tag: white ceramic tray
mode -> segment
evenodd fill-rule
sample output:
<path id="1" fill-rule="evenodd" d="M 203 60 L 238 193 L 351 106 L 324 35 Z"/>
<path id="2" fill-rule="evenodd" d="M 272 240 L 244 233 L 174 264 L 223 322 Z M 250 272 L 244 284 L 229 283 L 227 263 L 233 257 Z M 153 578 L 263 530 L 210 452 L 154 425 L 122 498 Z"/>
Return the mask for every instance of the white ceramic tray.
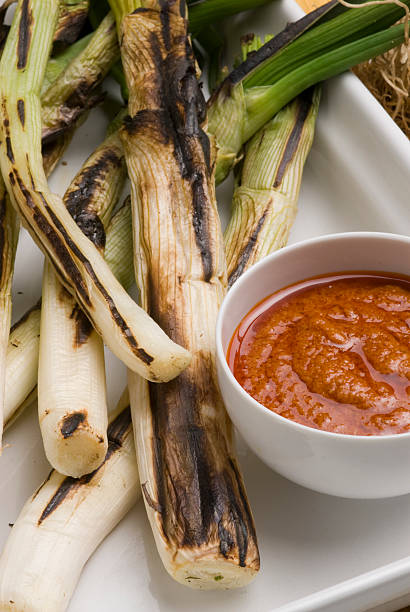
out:
<path id="1" fill-rule="evenodd" d="M 410 496 L 382 501 L 357 501 L 338 499 L 311 492 L 291 483 L 269 470 L 239 441 L 238 450 L 259 537 L 262 567 L 260 575 L 249 587 L 235 591 L 195 592 L 180 586 L 168 577 L 159 560 L 142 503 L 138 504 L 97 550 L 85 569 L 68 612 L 109 612 L 113 610 L 153 612 L 207 612 L 211 610 L 229 612 L 358 612 L 377 607 L 378 612 L 388 612 L 410 602 L 410 556 Z M 325 233 L 354 230 L 374 230 L 410 234 L 409 192 L 410 172 L 410 143 L 354 76 L 346 75 L 329 82 L 324 89 L 314 145 L 304 174 L 299 213 L 291 235 L 291 242 Z M 25 414 L 5 436 L 6 447 L 0 461 L 0 548 L 24 502 L 50 470 L 43 453 L 34 407 Z M 42 256 L 24 231 L 18 249 L 14 296 L 14 320 L 39 297 L 41 283 Z M 52 179 L 52 188 L 62 193 L 82 161 L 102 139 L 106 122 L 102 110 L 97 110 L 81 129 L 65 157 L 66 165 L 61 167 Z M 272 5 L 235 23 L 230 32 L 231 41 L 238 40 L 238 34 L 252 31 L 262 33 L 276 31 L 302 14 L 292 0 L 276 0 Z M 125 372 L 120 364 L 109 355 L 107 363 L 110 404 L 114 404 L 125 384 Z M 226 219 L 231 186 L 227 184 L 218 191 Z"/>

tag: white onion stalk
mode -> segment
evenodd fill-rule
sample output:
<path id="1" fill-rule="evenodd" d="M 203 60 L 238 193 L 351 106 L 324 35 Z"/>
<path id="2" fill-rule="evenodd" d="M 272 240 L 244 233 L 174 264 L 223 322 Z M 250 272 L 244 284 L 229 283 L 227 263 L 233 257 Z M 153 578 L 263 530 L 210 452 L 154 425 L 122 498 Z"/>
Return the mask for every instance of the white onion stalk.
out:
<path id="1" fill-rule="evenodd" d="M 7 349 L 5 367 L 4 429 L 10 426 L 18 417 L 37 397 L 37 383 L 40 325 L 40 303 L 32 306 L 10 330 Z M 49 176 L 58 163 L 71 140 L 73 129 L 60 135 L 49 147 L 43 148 L 43 164 L 46 175 Z M 15 232 L 15 247 L 17 243 L 19 225 L 17 216 L 9 201 L 7 205 L 15 216 L 16 227 Z M 107 243 L 111 233 L 107 230 Z M 10 257 L 10 267 L 14 262 Z"/>
<path id="2" fill-rule="evenodd" d="M 5 429 L 10 426 L 37 397 L 37 386 L 38 364 L 40 329 L 40 303 L 30 308 L 16 324 L 11 328 L 6 359 L 5 418 Z M 132 230 L 131 221 L 131 209 L 128 197 L 125 202 L 112 218 L 107 229 L 106 237 L 105 258 L 113 273 L 126 290 L 134 283 Z"/>
<path id="3" fill-rule="evenodd" d="M 44 267 L 42 297 L 40 344 L 38 379 L 38 414 L 45 452 L 52 467 L 65 475 L 77 478 L 94 470 L 103 462 L 107 449 L 107 417 L 104 348 L 102 340 L 74 299 L 61 284 L 50 263 L 46 259 Z M 64 197 L 64 202 L 79 227 L 102 252 L 105 245 L 105 229 L 124 184 L 126 171 L 122 148 L 118 133 L 114 131 L 88 159 L 69 187 Z"/>
<path id="4" fill-rule="evenodd" d="M 108 429 L 109 446 L 104 463 L 94 472 L 79 479 L 64 476 L 53 470 L 41 486 L 26 503 L 13 526 L 0 558 L 0 611 L 5 612 L 63 612 L 67 607 L 84 565 L 96 548 L 132 507 L 140 495 L 139 480 L 134 447 L 128 398 L 126 392 L 122 397 Z"/>
<path id="5" fill-rule="evenodd" d="M 23 411 L 36 397 L 35 391 L 37 384 L 40 329 L 40 303 L 28 310 L 23 316 L 11 329 L 7 348 L 4 423 L 4 429 L 10 426 Z"/>
<path id="6" fill-rule="evenodd" d="M 205 133 L 205 109 L 184 19 L 185 4 L 169 1 L 144 2 L 144 8 L 122 18 L 120 36 L 123 65 L 129 91 L 129 114 L 122 133 L 131 184 L 135 230 L 137 284 L 141 291 L 141 303 L 176 341 L 181 341 L 193 354 L 192 364 L 178 378 L 166 384 L 147 386 L 139 377 L 130 375 L 130 397 L 144 500 L 158 549 L 165 567 L 172 577 L 183 584 L 196 588 L 231 588 L 246 585 L 259 571 L 259 557 L 253 521 L 233 447 L 230 423 L 220 395 L 216 378 L 214 337 L 217 313 L 226 288 L 226 271 L 222 235 L 215 197 L 213 169 L 214 150 Z M 131 7 L 127 1 L 109 0 L 120 15 Z"/>
<path id="7" fill-rule="evenodd" d="M 11 310 L 12 306 L 11 291 L 14 269 L 14 261 L 18 242 L 20 225 L 19 217 L 11 204 L 10 197 L 6 192 L 4 182 L 0 177 L 0 221 L 1 231 L 4 237 L 0 256 L 2 261 L 0 280 L 0 332 L 0 446 L 1 448 L 2 428 L 4 420 L 4 429 L 11 424 L 10 416 L 18 407 L 20 412 L 32 402 L 31 394 L 23 395 L 30 386 L 33 375 L 37 380 L 37 370 L 19 368 L 16 364 L 10 365 L 15 361 L 20 362 L 21 356 L 19 346 L 22 340 L 20 336 L 26 334 L 40 316 L 38 307 L 33 307 L 32 311 L 25 324 L 25 331 L 12 328 L 7 331 L 7 326 L 10 327 Z M 68 146 L 76 126 L 65 132 L 54 140 L 51 144 L 43 148 L 43 166 L 47 177 L 51 174 Z M 33 351 L 38 356 L 38 333 L 36 338 L 29 342 L 26 348 L 28 352 Z M 26 359 L 31 360 L 25 355 L 21 364 L 25 363 Z M 16 372 L 17 378 L 13 376 L 12 372 Z M 9 330 L 13 337 L 9 339 Z M 36 355 L 36 364 L 38 359 Z"/>
<path id="8" fill-rule="evenodd" d="M 109 66 L 115 59 L 117 51 L 115 51 L 116 42 L 115 31 L 111 37 L 114 41 L 114 45 L 107 44 L 107 37 L 104 31 L 109 29 L 109 22 L 105 28 L 99 28 L 80 58 L 72 60 L 74 49 L 83 50 L 81 41 L 56 59 L 50 60 L 47 66 L 48 82 L 56 81 L 65 69 L 72 80 L 70 84 L 65 83 L 55 87 L 46 88 L 42 98 L 43 112 L 45 118 L 55 117 L 54 124 L 43 126 L 43 134 L 57 133 L 68 117 L 70 128 L 55 139 L 51 144 L 43 145 L 43 166 L 47 176 L 51 173 L 70 142 L 73 132 L 84 110 L 93 105 L 89 95 L 86 103 L 79 100 L 76 107 L 68 112 L 67 101 L 80 82 L 87 82 L 87 87 L 91 91 L 107 71 Z M 11 313 L 11 287 L 13 276 L 15 254 L 18 240 L 20 223 L 16 213 L 5 190 L 5 186 L 1 177 L 0 182 L 0 227 L 3 237 L 0 256 L 1 261 L 0 284 L 0 444 L 0 453 L 3 423 L 5 427 L 9 425 L 6 391 L 10 385 L 4 381 L 5 363 L 8 358 L 8 348 L 6 353 Z M 99 55 L 92 70 L 89 62 L 90 58 Z M 23 111 L 24 106 L 21 101 L 18 109 L 19 117 Z M 60 6 L 60 18 L 58 26 L 62 26 Z M 16 400 L 20 406 L 20 396 Z M 50 74 L 51 64 L 53 79 Z M 100 39 L 104 39 L 102 45 Z"/>
<path id="9" fill-rule="evenodd" d="M 3 111 L 0 154 L 1 169 L 14 205 L 25 220 L 32 236 L 51 260 L 65 286 L 74 293 L 78 302 L 110 348 L 130 369 L 151 380 L 158 382 L 172 379 L 188 365 L 191 357 L 186 350 L 170 340 L 158 325 L 128 295 L 112 274 L 98 250 L 81 231 L 66 209 L 60 197 L 50 191 L 41 163 L 41 112 L 39 95 L 46 65 L 49 56 L 59 5 L 58 0 L 19 0 L 11 28 L 0 64 L 0 101 Z"/>

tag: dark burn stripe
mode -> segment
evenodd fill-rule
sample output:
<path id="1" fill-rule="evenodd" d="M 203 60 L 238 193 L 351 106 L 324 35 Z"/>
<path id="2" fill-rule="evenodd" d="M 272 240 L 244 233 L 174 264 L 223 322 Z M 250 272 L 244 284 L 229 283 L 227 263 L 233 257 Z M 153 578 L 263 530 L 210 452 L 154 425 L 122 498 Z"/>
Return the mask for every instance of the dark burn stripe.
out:
<path id="1" fill-rule="evenodd" d="M 60 485 L 43 510 L 36 525 L 40 526 L 44 520 L 48 517 L 61 505 L 68 495 L 85 485 L 89 484 L 93 478 L 117 451 L 121 449 L 126 435 L 130 431 L 131 425 L 131 417 L 130 408 L 128 405 L 108 427 L 107 434 L 109 442 L 106 456 L 102 465 L 88 475 L 85 475 L 78 479 L 67 477 L 62 481 Z M 43 483 L 35 495 L 36 496 L 45 483 Z M 52 471 L 47 479 L 48 481 L 54 471 Z"/>
<path id="2" fill-rule="evenodd" d="M 124 118 L 123 125 L 126 132 L 131 136 L 138 136 L 139 131 L 149 131 L 153 138 L 158 139 L 160 143 L 165 145 L 169 143 L 169 136 L 167 128 L 166 115 L 165 111 L 158 109 L 141 109 L 132 117 L 128 115 Z"/>
<path id="3" fill-rule="evenodd" d="M 214 443 L 210 441 L 201 420 L 201 405 L 203 393 L 195 382 L 190 381 L 188 373 L 184 372 L 175 380 L 168 383 L 149 384 L 150 401 L 153 426 L 152 448 L 153 452 L 154 484 L 157 500 L 152 499 L 145 482 L 142 488 L 147 504 L 157 512 L 163 536 L 171 546 L 191 548 L 200 547 L 216 531 L 219 542 L 219 552 L 226 558 L 231 558 L 237 548 L 238 564 L 245 568 L 250 541 L 256 550 L 256 537 L 251 513 L 239 472 L 226 447 L 218 447 L 218 456 L 224 459 L 224 466 L 219 473 L 213 465 Z"/>
<path id="4" fill-rule="evenodd" d="M 161 514 L 162 510 L 161 505 L 157 503 L 159 502 L 154 501 L 148 491 L 147 484 L 148 483 L 142 483 L 141 486 L 142 491 L 146 501 L 148 505 L 149 506 L 155 511 Z"/>
<path id="5" fill-rule="evenodd" d="M 138 7 L 140 8 L 136 8 L 131 14 L 133 15 L 137 14 L 141 14 L 150 12 L 154 12 L 153 9 L 145 7 Z"/>
<path id="6" fill-rule="evenodd" d="M 89 483 L 93 475 L 87 475 L 78 480 L 71 477 L 66 477 L 62 482 L 57 490 L 45 507 L 38 520 L 37 525 L 40 526 L 44 520 L 50 516 L 62 503 L 67 496 L 81 486 Z"/>
<path id="7" fill-rule="evenodd" d="M 196 385 L 191 382 L 188 375 L 184 372 L 177 379 L 167 383 L 149 384 L 150 402 L 154 429 L 153 444 L 155 479 L 158 506 L 163 510 L 160 519 L 164 536 L 169 541 L 175 531 L 174 523 L 177 518 L 182 528 L 180 545 L 190 547 L 198 546 L 206 540 L 212 523 L 215 504 L 213 474 L 208 458 L 207 439 L 203 428 L 200 423 L 200 408 Z M 178 459 L 176 464 L 168 460 L 171 455 Z"/>
<path id="8" fill-rule="evenodd" d="M 196 241 L 201 256 L 205 282 L 209 282 L 213 274 L 213 267 L 212 256 L 209 242 L 208 227 L 208 222 L 207 215 L 205 214 L 208 204 L 204 188 L 205 177 L 199 171 L 198 174 L 192 182 L 193 202 L 193 218 L 192 220 L 195 233 Z"/>
<path id="9" fill-rule="evenodd" d="M 18 36 L 17 47 L 17 69 L 23 69 L 26 67 L 31 41 L 32 34 L 33 20 L 30 4 L 30 0 L 23 0 L 21 7 L 20 19 Z"/>
<path id="10" fill-rule="evenodd" d="M 131 425 L 131 415 L 130 408 L 128 405 L 109 425 L 107 431 L 107 436 L 109 441 L 118 445 L 121 446 L 124 440 L 124 438 L 128 430 Z"/>
<path id="11" fill-rule="evenodd" d="M 100 294 L 102 295 L 108 306 L 113 319 L 118 327 L 121 331 L 126 341 L 135 355 L 148 366 L 153 362 L 154 358 L 150 355 L 142 348 L 138 347 L 137 342 L 125 320 L 119 312 L 114 301 L 109 294 L 98 278 L 91 264 L 86 258 L 70 237 L 62 224 L 55 214 L 51 209 L 43 196 L 43 201 L 45 205 L 46 209 L 52 220 L 68 246 L 77 258 L 81 261 Z M 91 305 L 87 294 L 88 303 L 85 304 Z"/>
<path id="12" fill-rule="evenodd" d="M 12 164 L 16 163 L 15 162 L 14 154 L 13 151 L 11 143 L 11 140 L 9 136 L 6 136 L 6 146 L 7 156 Z"/>
<path id="13" fill-rule="evenodd" d="M 10 135 L 10 123 L 9 118 L 8 118 L 6 109 L 4 107 L 3 112 L 5 116 L 3 123 L 5 129 L 5 133 L 6 153 L 8 158 L 13 165 L 15 161 Z"/>
<path id="14" fill-rule="evenodd" d="M 245 78 L 249 73 L 266 60 L 269 59 L 296 39 L 320 19 L 325 14 L 338 5 L 338 0 L 331 0 L 324 5 L 309 13 L 300 19 L 287 25 L 282 31 L 256 51 L 249 54 L 246 60 L 230 73 L 231 74 L 227 77 L 232 85 L 236 84 Z"/>
<path id="15" fill-rule="evenodd" d="M 17 103 L 17 109 L 20 122 L 23 128 L 25 127 L 25 105 L 24 101 L 25 100 L 19 99 Z"/>
<path id="16" fill-rule="evenodd" d="M 252 541 L 258 554 L 257 562 L 259 567 L 259 555 L 257 543 L 257 537 L 254 523 L 250 506 L 246 494 L 242 477 L 235 459 L 229 458 L 230 467 L 235 477 L 234 487 L 229 490 L 233 490 L 236 485 L 243 510 L 244 516 L 247 517 L 245 528 L 246 528 L 246 536 L 243 540 L 244 545 L 240 554 L 243 563 L 245 561 L 249 542 Z M 242 528 L 245 533 L 244 526 Z"/>
<path id="17" fill-rule="evenodd" d="M 82 424 L 86 421 L 86 414 L 82 412 L 75 412 L 64 417 L 60 429 L 61 433 L 65 439 L 73 435 L 73 434 L 79 427 Z"/>
<path id="18" fill-rule="evenodd" d="M 185 0 L 180 0 L 179 3 L 179 9 L 180 15 L 184 20 L 186 17 L 186 9 L 187 9 Z"/>
<path id="19" fill-rule="evenodd" d="M 80 347 L 85 343 L 86 343 L 92 333 L 93 327 L 87 316 L 85 314 L 81 309 L 77 303 L 70 314 L 70 319 L 74 321 L 75 325 L 75 330 L 73 346 L 76 349 Z"/>
<path id="20" fill-rule="evenodd" d="M 294 126 L 288 139 L 281 158 L 274 181 L 273 186 L 274 188 L 278 188 L 282 181 L 288 167 L 297 151 L 307 117 L 308 117 L 312 104 L 312 99 L 314 88 L 311 88 L 298 98 L 299 103 L 299 107 Z"/>
<path id="21" fill-rule="evenodd" d="M 10 182 L 14 185 L 17 183 L 27 205 L 32 212 L 32 220 L 38 228 L 41 234 L 46 238 L 50 245 L 58 260 L 64 269 L 67 276 L 72 282 L 79 294 L 86 304 L 90 304 L 89 296 L 85 287 L 80 273 L 69 251 L 61 240 L 61 238 L 37 205 L 35 204 L 30 192 L 25 186 L 15 167 L 14 172 L 9 174 Z M 40 192 L 36 192 L 41 198 L 45 202 L 44 196 Z M 30 225 L 30 222 L 22 209 L 21 212 Z"/>
<path id="22" fill-rule="evenodd" d="M 90 263 L 87 260 L 84 264 L 93 281 L 108 305 L 112 317 L 119 328 L 134 354 L 140 358 L 145 364 L 150 365 L 155 358 L 150 355 L 142 348 L 138 347 L 137 342 L 130 329 L 116 307 L 113 300 L 99 280 L 94 271 Z"/>
<path id="23" fill-rule="evenodd" d="M 69 251 L 61 240 L 61 238 L 42 212 L 36 205 L 32 217 L 35 224 L 43 236 L 45 236 L 50 245 L 52 250 L 63 268 L 65 273 L 70 280 L 73 286 L 86 305 L 91 305 L 87 289 L 84 284 L 81 273 L 76 264 Z"/>
<path id="24" fill-rule="evenodd" d="M 228 281 L 228 288 L 230 288 L 235 281 L 239 278 L 244 271 L 248 262 L 257 242 L 258 236 L 262 228 L 266 218 L 268 211 L 267 207 L 259 219 L 257 224 L 249 238 L 245 246 L 241 252 L 238 258 L 236 265 L 234 269 L 230 275 Z"/>
<path id="25" fill-rule="evenodd" d="M 150 39 L 152 57 L 156 67 L 159 80 L 158 92 L 162 109 L 164 113 L 165 128 L 173 142 L 174 156 L 178 164 L 181 176 L 190 183 L 192 194 L 192 220 L 196 242 L 201 258 L 205 283 L 209 282 L 213 274 L 213 263 L 211 247 L 212 242 L 209 232 L 209 204 L 204 186 L 207 182 L 205 174 L 199 169 L 200 165 L 195 152 L 195 144 L 200 143 L 207 171 L 210 171 L 210 142 L 200 124 L 204 120 L 206 108 L 204 97 L 196 76 L 195 66 L 191 48 L 189 43 L 185 43 L 185 54 L 181 56 L 170 52 L 163 58 L 159 41 L 156 35 L 152 33 Z M 161 11 L 161 23 L 162 39 L 166 40 L 166 24 L 162 15 L 165 10 L 169 10 L 169 2 L 163 0 Z"/>
<path id="26" fill-rule="evenodd" d="M 170 4 L 169 0 L 159 0 L 160 9 L 160 13 L 161 29 L 162 37 L 165 49 L 168 53 L 171 49 L 171 43 L 170 20 Z"/>
<path id="27" fill-rule="evenodd" d="M 70 45 L 75 42 L 78 38 L 82 29 L 86 22 L 87 18 L 87 9 L 84 5 L 77 8 L 72 7 L 68 3 L 68 8 L 64 8 L 66 12 L 60 15 L 57 28 L 54 35 L 54 42 L 58 42 L 66 45 Z M 60 7 L 64 7 L 64 4 L 60 3 Z"/>

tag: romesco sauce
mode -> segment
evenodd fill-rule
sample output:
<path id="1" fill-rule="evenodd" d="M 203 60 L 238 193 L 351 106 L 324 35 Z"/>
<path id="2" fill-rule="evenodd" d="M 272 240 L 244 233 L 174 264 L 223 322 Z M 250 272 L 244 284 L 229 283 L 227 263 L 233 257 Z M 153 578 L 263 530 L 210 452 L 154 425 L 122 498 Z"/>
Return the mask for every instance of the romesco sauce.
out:
<path id="1" fill-rule="evenodd" d="M 241 321 L 231 341 L 227 359 L 234 376 L 245 390 L 260 403 L 282 416 L 307 426 L 336 433 L 360 435 L 383 435 L 410 432 L 410 278 L 392 275 L 388 273 L 347 272 L 309 279 L 281 290 L 262 301 Z"/>

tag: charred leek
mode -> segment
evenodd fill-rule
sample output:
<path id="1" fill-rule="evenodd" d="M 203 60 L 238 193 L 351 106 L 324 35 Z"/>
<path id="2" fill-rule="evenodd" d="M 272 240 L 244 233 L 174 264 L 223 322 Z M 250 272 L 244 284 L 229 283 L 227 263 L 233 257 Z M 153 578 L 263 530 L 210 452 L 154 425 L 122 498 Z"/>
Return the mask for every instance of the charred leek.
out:
<path id="1" fill-rule="evenodd" d="M 113 352 L 132 370 L 154 381 L 170 380 L 183 370 L 190 361 L 189 353 L 169 339 L 157 324 L 129 297 L 110 271 L 98 250 L 83 234 L 69 214 L 60 198 L 50 192 L 41 164 L 41 131 L 39 94 L 58 12 L 58 0 L 45 3 L 40 0 L 20 0 L 0 64 L 0 99 L 4 114 L 1 126 L 1 144 L 0 155 L 1 169 L 16 208 L 25 220 L 33 237 L 52 261 L 62 281 L 75 295 L 77 300 Z"/>
<path id="2" fill-rule="evenodd" d="M 143 305 L 172 336 L 185 344 L 193 353 L 192 365 L 172 383 L 148 386 L 138 377 L 130 375 L 130 393 L 138 455 L 139 467 L 145 503 L 159 552 L 167 570 L 179 582 L 197 588 L 224 588 L 244 585 L 252 579 L 259 568 L 259 557 L 253 521 L 232 445 L 230 424 L 219 393 L 216 378 L 214 352 L 215 321 L 226 287 L 226 272 L 221 229 L 215 201 L 213 167 L 214 152 L 204 131 L 205 106 L 196 75 L 194 59 L 178 4 L 171 1 L 149 3 L 149 9 L 123 14 L 137 6 L 113 0 L 112 5 L 119 19 L 122 59 L 130 93 L 128 117 L 123 133 L 128 170 L 131 181 L 136 250 L 136 272 Z"/>
<path id="3" fill-rule="evenodd" d="M 189 22 L 189 27 L 192 35 L 195 36 L 206 29 L 212 24 L 221 20 L 228 16 L 266 4 L 273 0 L 197 0 L 190 3 Z M 107 14 L 109 9 L 108 3 L 104 0 L 91 0 L 90 13 L 90 18 L 93 28 L 97 26 Z M 150 2 L 134 2 L 131 0 L 122 3 L 122 7 L 113 6 L 114 13 L 121 19 L 121 15 L 129 13 L 133 10 L 131 7 L 138 8 L 138 6 L 149 6 Z M 124 99 L 128 99 L 128 91 L 120 61 L 112 67 L 112 74 L 121 86 L 122 92 Z"/>
<path id="4" fill-rule="evenodd" d="M 44 268 L 42 297 L 39 370 L 38 375 L 38 408 L 40 425 L 46 455 L 53 468 L 66 475 L 78 478 L 94 470 L 103 462 L 107 449 L 107 417 L 104 349 L 102 340 L 74 299 L 60 283 L 50 263 L 46 261 Z M 66 207 L 84 234 L 103 252 L 105 244 L 105 231 L 124 184 L 125 178 L 125 165 L 121 143 L 116 131 L 91 155 L 71 184 L 64 197 Z"/>
<path id="5" fill-rule="evenodd" d="M 6 364 L 5 413 L 5 427 L 9 426 L 37 396 L 37 384 L 40 326 L 40 304 L 32 307 L 11 329 L 7 351 Z M 105 258 L 113 273 L 126 290 L 134 283 L 131 220 L 131 209 L 128 200 L 113 216 L 107 230 L 106 237 Z"/>
<path id="6" fill-rule="evenodd" d="M 124 394 L 108 430 L 108 450 L 103 464 L 96 471 L 77 480 L 52 471 L 42 485 L 26 503 L 12 529 L 0 558 L 0 607 L 1 611 L 63 612 L 67 607 L 84 565 L 99 544 L 133 506 L 139 495 L 139 482 L 127 394 Z"/>
<path id="7" fill-rule="evenodd" d="M 116 38 L 115 25 L 112 18 L 109 14 L 100 25 L 84 49 L 80 51 L 52 83 L 46 92 L 42 96 L 43 141 L 52 138 L 72 125 L 85 110 L 90 108 L 101 100 L 101 95 L 96 88 L 102 81 L 119 56 L 118 45 Z"/>
<path id="8" fill-rule="evenodd" d="M 6 325 L 10 324 L 11 306 L 11 286 L 14 268 L 14 261 L 18 240 L 20 224 L 16 213 L 5 190 L 4 182 L 0 178 L 0 190 L 2 194 L 0 207 L 4 210 L 0 222 L 2 226 L 1 231 L 4 237 L 2 248 L 2 274 L 0 278 L 0 300 L 1 316 L 0 353 L 0 444 L 3 421 L 6 428 L 10 423 L 10 403 L 21 410 L 21 404 L 26 396 L 25 405 L 31 404 L 31 398 L 27 394 L 27 381 L 30 377 L 30 371 L 21 371 L 17 379 L 9 376 L 8 367 L 10 356 L 10 346 L 18 346 L 20 342 L 18 330 L 12 329 L 10 340 Z M 47 176 L 51 173 L 66 149 L 71 140 L 74 128 L 60 136 L 51 144 L 43 148 L 43 167 Z M 31 322 L 35 317 L 34 313 L 28 317 Z M 4 375 L 6 379 L 4 384 Z"/>
<path id="9" fill-rule="evenodd" d="M 285 245 L 297 211 L 297 203 L 304 164 L 312 144 L 320 96 L 320 89 L 307 91 L 285 107 L 253 137 L 246 147 L 246 152 L 238 183 L 235 189 L 232 205 L 232 215 L 225 234 L 225 240 L 229 286 L 248 268 L 271 252 Z"/>
<path id="10" fill-rule="evenodd" d="M 401 43 L 404 35 L 403 26 L 389 27 L 402 15 L 402 10 L 394 4 L 381 3 L 375 6 L 363 7 L 359 10 L 340 8 L 332 1 L 289 26 L 231 72 L 213 95 L 208 104 L 209 132 L 214 135 L 218 146 L 218 154 L 216 178 L 217 182 L 222 181 L 236 162 L 242 146 L 276 113 L 286 104 L 308 87 L 337 74 L 360 62 L 375 56 Z M 409 6 L 410 0 L 403 0 Z"/>

